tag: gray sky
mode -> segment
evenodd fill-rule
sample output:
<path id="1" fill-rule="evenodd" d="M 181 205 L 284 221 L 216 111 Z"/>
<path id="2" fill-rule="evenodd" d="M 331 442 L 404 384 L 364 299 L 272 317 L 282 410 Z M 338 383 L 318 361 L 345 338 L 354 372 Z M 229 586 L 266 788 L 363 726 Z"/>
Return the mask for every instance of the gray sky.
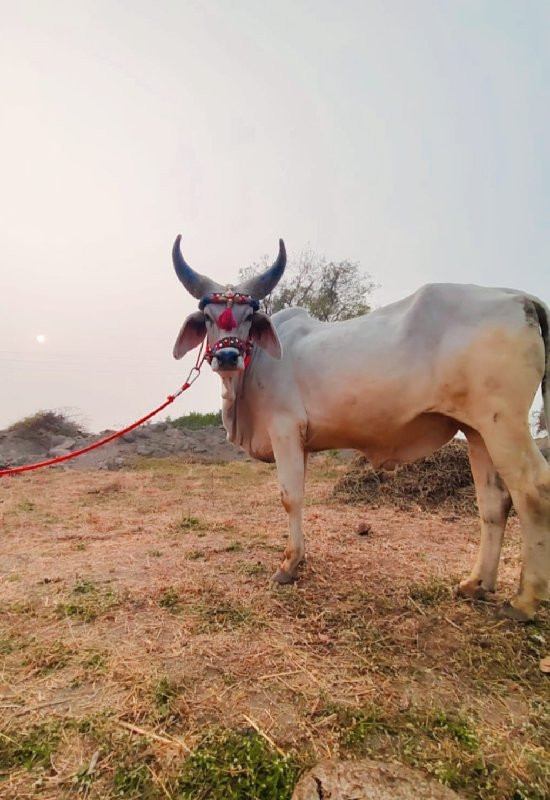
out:
<path id="1" fill-rule="evenodd" d="M 195 268 L 224 283 L 235 279 L 239 269 L 267 254 L 275 258 L 279 235 L 292 253 L 309 246 L 330 258 L 356 259 L 381 285 L 375 304 L 396 300 L 428 281 L 473 282 L 524 288 L 550 301 L 550 4 L 544 0 L 403 0 L 326 2 L 322 0 L 237 0 L 133 2 L 0 0 L 0 224 L 2 245 L 0 252 L 0 428 L 41 408 L 75 408 L 92 430 L 122 425 L 146 413 L 182 382 L 195 354 L 174 362 L 170 351 L 184 317 L 197 307 L 174 276 L 169 253 L 176 233 L 182 232 L 185 257 Z M 220 407 L 219 379 L 205 370 L 197 385 L 171 408 L 172 415 Z"/>

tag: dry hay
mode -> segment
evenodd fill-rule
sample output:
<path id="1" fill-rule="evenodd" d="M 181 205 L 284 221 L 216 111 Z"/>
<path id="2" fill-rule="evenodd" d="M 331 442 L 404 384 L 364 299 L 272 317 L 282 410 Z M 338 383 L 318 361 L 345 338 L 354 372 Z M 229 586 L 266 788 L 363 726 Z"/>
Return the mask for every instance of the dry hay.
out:
<path id="1" fill-rule="evenodd" d="M 393 473 L 382 470 L 375 470 L 364 456 L 358 456 L 352 462 L 349 469 L 335 485 L 334 495 L 352 502 L 367 502 L 372 506 L 379 507 L 385 503 L 403 509 L 410 509 L 416 505 L 425 510 L 430 510 L 442 508 L 467 514 L 475 514 L 477 510 L 474 485 L 468 458 L 466 443 L 454 440 L 428 457 L 416 462 L 398 467 Z"/>

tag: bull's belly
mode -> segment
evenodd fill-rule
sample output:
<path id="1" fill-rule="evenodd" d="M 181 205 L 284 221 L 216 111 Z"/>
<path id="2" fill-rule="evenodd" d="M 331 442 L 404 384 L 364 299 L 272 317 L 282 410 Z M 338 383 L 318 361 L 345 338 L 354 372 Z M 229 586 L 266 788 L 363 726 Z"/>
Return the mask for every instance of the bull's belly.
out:
<path id="1" fill-rule="evenodd" d="M 453 438 L 460 426 L 456 420 L 438 413 L 424 413 L 401 425 L 395 425 L 390 421 L 374 429 L 367 425 L 353 427 L 349 426 L 325 424 L 321 426 L 310 423 L 305 449 L 310 453 L 335 448 L 351 448 L 363 452 L 375 468 L 383 466 L 390 469 L 399 464 L 414 461 L 427 456 Z"/>

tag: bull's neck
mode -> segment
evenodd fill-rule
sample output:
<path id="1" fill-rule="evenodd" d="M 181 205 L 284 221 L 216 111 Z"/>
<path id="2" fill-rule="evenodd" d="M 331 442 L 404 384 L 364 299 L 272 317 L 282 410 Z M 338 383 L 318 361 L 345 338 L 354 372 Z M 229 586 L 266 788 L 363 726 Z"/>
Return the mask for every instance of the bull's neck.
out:
<path id="1" fill-rule="evenodd" d="M 237 444 L 238 429 L 237 431 L 238 401 L 244 378 L 244 373 L 234 377 L 226 377 L 222 378 L 222 421 L 227 433 L 228 440 Z"/>

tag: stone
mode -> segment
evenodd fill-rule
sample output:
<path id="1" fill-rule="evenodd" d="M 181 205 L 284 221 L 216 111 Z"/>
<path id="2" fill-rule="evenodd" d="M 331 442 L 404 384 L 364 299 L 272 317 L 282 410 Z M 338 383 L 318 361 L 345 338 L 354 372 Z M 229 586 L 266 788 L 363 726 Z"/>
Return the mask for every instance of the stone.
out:
<path id="1" fill-rule="evenodd" d="M 61 445 L 66 441 L 67 437 L 64 435 L 59 434 L 55 434 L 51 436 L 50 441 L 50 446 L 52 447 L 56 447 Z"/>
<path id="2" fill-rule="evenodd" d="M 58 446 L 50 449 L 48 455 L 52 458 L 56 458 L 61 457 L 67 455 L 72 451 L 62 446 Z"/>
<path id="3" fill-rule="evenodd" d="M 338 761 L 332 760 L 322 761 L 302 776 L 293 793 L 291 800 L 461 800 L 455 792 L 420 772 L 400 764 L 365 759 L 356 761 Z"/>

